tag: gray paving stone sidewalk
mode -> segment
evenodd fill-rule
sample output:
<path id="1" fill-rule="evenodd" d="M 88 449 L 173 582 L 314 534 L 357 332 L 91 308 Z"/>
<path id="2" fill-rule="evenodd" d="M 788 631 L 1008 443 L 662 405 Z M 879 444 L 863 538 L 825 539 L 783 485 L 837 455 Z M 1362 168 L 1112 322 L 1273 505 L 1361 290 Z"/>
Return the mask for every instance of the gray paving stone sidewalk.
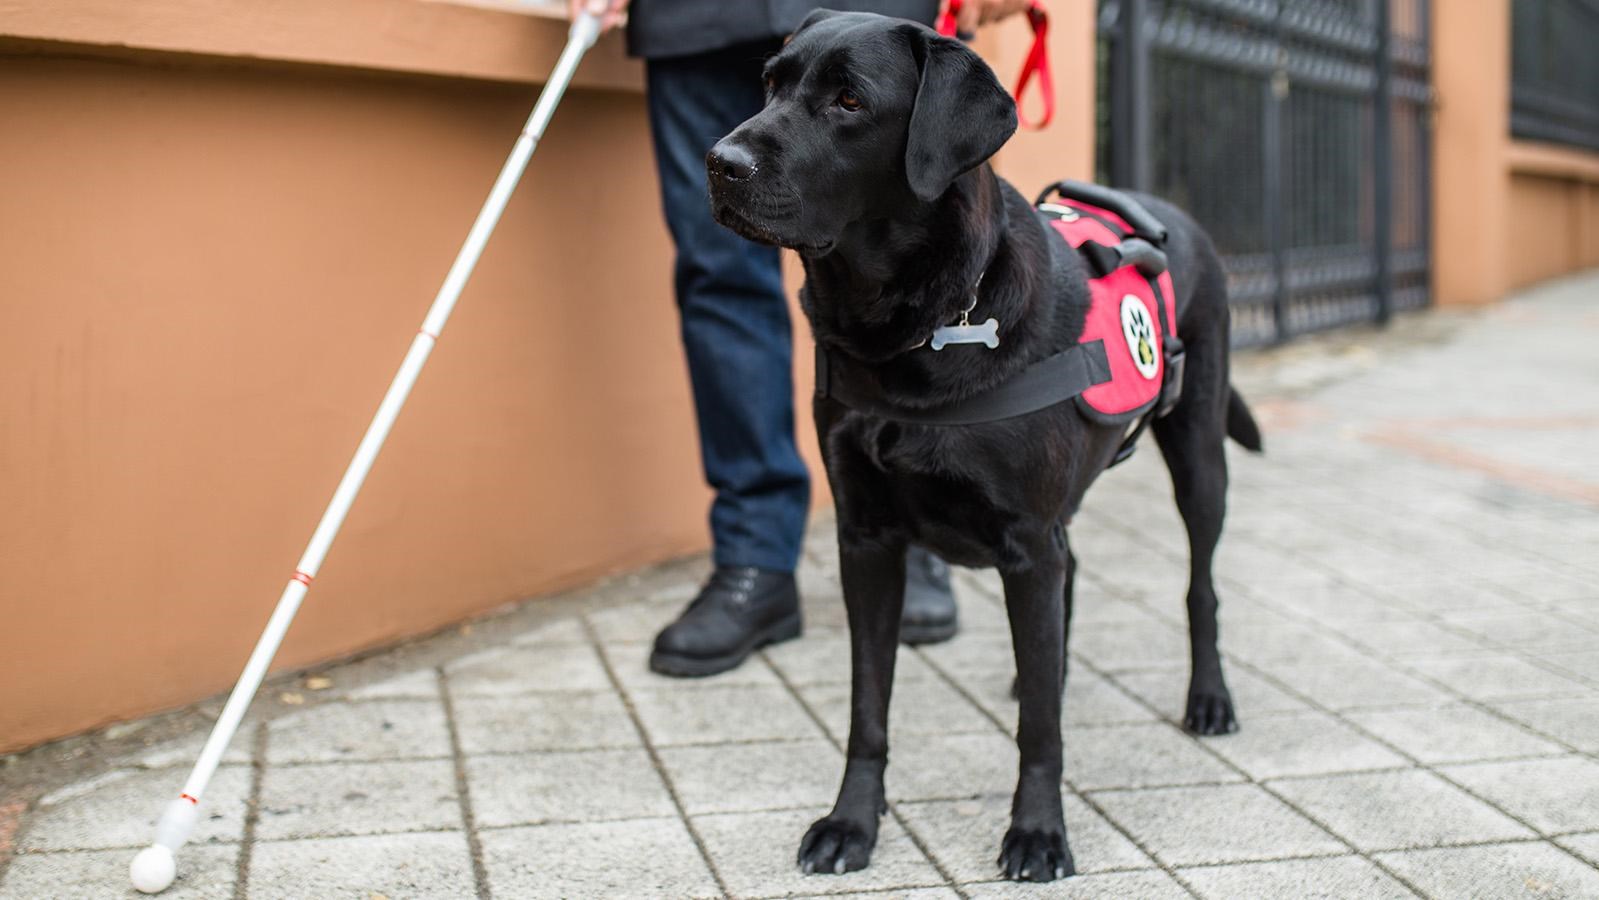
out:
<path id="1" fill-rule="evenodd" d="M 807 822 L 827 809 L 842 769 L 848 689 L 847 646 L 829 521 L 816 522 L 801 573 L 808 633 L 715 680 L 671 681 L 646 672 L 647 641 L 695 590 L 706 563 L 683 561 L 521 608 L 410 648 L 270 685 L 213 783 L 194 842 L 182 852 L 175 898 L 773 897 L 821 894 L 881 897 L 1599 897 L 1599 468 L 1599 274 L 1549 285 L 1488 311 L 1407 317 L 1385 332 L 1348 333 L 1238 358 L 1238 379 L 1267 428 L 1268 456 L 1233 455 L 1230 517 L 1219 560 L 1223 639 L 1243 727 L 1237 735 L 1196 740 L 1179 727 L 1186 678 L 1184 537 L 1153 448 L 1104 478 L 1071 533 L 1083 566 L 1066 704 L 1067 815 L 1080 876 L 1048 887 L 1006 885 L 994 866 L 1014 778 L 1012 666 L 997 579 L 988 573 L 958 572 L 963 632 L 949 644 L 901 651 L 892 724 L 891 806 L 870 870 L 841 877 L 800 875 L 793 854 Z M 127 896 L 126 863 L 184 777 L 213 703 L 173 727 L 141 723 L 16 757 L 0 768 L 0 899 Z"/>

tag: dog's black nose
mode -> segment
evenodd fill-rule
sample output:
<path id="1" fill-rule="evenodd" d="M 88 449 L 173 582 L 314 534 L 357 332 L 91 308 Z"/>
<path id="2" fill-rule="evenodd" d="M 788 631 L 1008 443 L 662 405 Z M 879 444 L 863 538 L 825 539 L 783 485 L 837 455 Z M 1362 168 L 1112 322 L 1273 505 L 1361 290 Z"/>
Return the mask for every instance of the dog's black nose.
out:
<path id="1" fill-rule="evenodd" d="M 724 140 L 712 148 L 707 158 L 708 169 L 713 175 L 733 181 L 741 181 L 749 179 L 756 169 L 755 160 L 749 152 L 738 145 Z"/>

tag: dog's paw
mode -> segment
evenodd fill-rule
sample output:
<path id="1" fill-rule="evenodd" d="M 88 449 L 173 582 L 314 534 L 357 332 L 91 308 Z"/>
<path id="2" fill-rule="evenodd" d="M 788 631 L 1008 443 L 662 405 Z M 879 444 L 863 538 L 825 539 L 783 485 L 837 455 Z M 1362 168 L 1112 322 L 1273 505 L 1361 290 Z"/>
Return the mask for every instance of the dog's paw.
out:
<path id="1" fill-rule="evenodd" d="M 1063 831 L 1054 829 L 1042 830 L 1011 827 L 1004 836 L 998 863 L 1005 877 L 1011 880 L 1041 882 L 1048 882 L 1075 874 L 1075 866 Z"/>
<path id="2" fill-rule="evenodd" d="M 1220 692 L 1206 691 L 1191 691 L 1188 696 L 1184 725 L 1193 734 L 1209 736 L 1228 734 L 1239 730 L 1239 724 L 1236 718 L 1230 694 L 1224 689 Z"/>
<path id="3" fill-rule="evenodd" d="M 819 820 L 812 825 L 802 840 L 797 859 L 801 871 L 806 874 L 841 874 L 862 869 L 868 865 L 876 838 L 876 828 L 868 829 L 850 821 L 829 816 Z"/>

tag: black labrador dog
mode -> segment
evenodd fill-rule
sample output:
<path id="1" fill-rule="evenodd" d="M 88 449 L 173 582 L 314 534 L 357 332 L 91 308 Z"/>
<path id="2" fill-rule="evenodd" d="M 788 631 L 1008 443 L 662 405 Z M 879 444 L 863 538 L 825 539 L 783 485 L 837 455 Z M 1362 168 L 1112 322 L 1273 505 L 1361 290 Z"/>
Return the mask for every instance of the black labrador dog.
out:
<path id="1" fill-rule="evenodd" d="M 807 18 L 765 70 L 768 99 L 764 109 L 714 146 L 707 159 L 712 208 L 718 222 L 749 238 L 799 251 L 807 278 L 800 299 L 819 345 L 870 375 L 884 394 L 906 407 L 931 407 L 982 392 L 1079 340 L 1089 299 L 1085 263 L 986 162 L 1017 127 L 1015 105 L 984 62 L 963 44 L 914 23 L 867 14 L 818 11 Z M 814 411 L 837 511 L 842 580 L 851 634 L 853 681 L 847 763 L 836 806 L 804 835 L 797 858 L 804 872 L 839 873 L 867 866 L 885 804 L 888 717 L 908 542 L 920 543 L 959 565 L 997 568 L 1003 579 L 1018 676 L 1020 775 L 998 863 L 1009 878 L 1048 881 L 1074 872 L 1062 812 L 1061 706 L 1074 565 L 1066 530 L 1088 487 L 1111 461 L 1124 437 L 1123 428 L 1093 424 L 1067 402 L 1004 421 L 962 426 L 910 425 L 862 413 L 819 396 Z M 1153 425 L 1191 541 L 1191 578 L 1187 601 L 1193 653 L 1185 724 L 1199 734 L 1223 734 L 1238 727 L 1218 655 L 1212 558 L 1222 525 L 1227 475 L 1223 444 L 1228 435 L 1258 450 L 1259 431 L 1229 381 L 1229 323 L 1223 270 L 1210 240 L 1186 214 L 1151 197 L 1138 198 L 1170 231 L 1166 250 L 1177 289 L 1178 332 L 1187 347 L 1186 385 L 1179 405 Z M 995 349 L 967 344 L 935 352 L 924 346 L 933 330 L 957 320 L 975 298 L 974 318 L 996 318 L 1003 340 Z"/>

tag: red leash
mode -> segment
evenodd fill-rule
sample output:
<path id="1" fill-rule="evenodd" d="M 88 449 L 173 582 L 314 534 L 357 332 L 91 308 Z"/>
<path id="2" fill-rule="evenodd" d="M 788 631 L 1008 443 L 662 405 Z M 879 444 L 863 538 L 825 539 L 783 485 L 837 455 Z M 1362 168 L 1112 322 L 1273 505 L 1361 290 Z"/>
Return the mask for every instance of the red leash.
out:
<path id="1" fill-rule="evenodd" d="M 1041 130 L 1049 124 L 1053 116 L 1055 101 L 1047 48 L 1048 17 L 1041 0 L 1033 0 L 1027 14 L 1033 31 L 1034 39 L 1014 92 L 1019 120 L 1023 126 L 1033 130 Z M 1039 79 L 1039 91 L 1043 104 L 1043 116 L 1035 122 L 1028 119 L 1022 109 L 1023 95 L 1028 85 L 1036 75 Z M 963 5 L 963 0 L 948 0 L 948 5 L 937 21 L 937 31 L 948 38 L 957 36 L 956 16 Z"/>

